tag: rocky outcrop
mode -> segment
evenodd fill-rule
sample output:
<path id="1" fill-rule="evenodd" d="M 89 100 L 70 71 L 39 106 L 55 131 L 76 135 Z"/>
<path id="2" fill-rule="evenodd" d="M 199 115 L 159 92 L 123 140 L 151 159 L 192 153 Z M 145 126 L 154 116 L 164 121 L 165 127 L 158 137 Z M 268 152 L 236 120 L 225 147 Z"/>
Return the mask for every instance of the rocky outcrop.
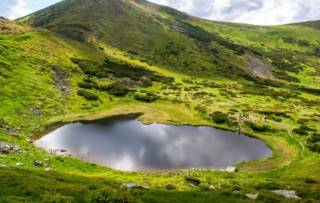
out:
<path id="1" fill-rule="evenodd" d="M 254 76 L 257 77 L 265 79 L 269 79 L 274 80 L 275 78 L 272 73 L 272 69 L 271 65 L 267 62 L 257 57 L 250 53 L 246 53 L 244 56 L 246 61 L 245 70 L 245 71 Z"/>
<path id="2" fill-rule="evenodd" d="M 295 191 L 291 190 L 273 190 L 272 192 L 279 195 L 283 196 L 289 199 L 294 199 L 298 200 L 302 198 L 298 196 Z"/>
<path id="3" fill-rule="evenodd" d="M 17 146 L 15 146 L 11 144 L 4 142 L 0 142 L 0 154 L 6 154 L 13 153 L 17 153 L 23 151 Z"/>

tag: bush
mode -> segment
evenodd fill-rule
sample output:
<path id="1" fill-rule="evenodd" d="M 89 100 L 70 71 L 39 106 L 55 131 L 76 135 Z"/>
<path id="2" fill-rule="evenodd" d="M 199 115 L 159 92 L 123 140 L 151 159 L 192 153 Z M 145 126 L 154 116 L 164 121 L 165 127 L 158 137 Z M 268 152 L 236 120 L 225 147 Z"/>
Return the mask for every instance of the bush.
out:
<path id="1" fill-rule="evenodd" d="M 98 96 L 88 91 L 84 90 L 79 90 L 77 93 L 78 95 L 83 97 L 87 99 L 88 100 L 98 100 L 99 98 Z"/>
<path id="2" fill-rule="evenodd" d="M 104 90 L 108 92 L 109 94 L 119 97 L 123 97 L 127 95 L 130 91 L 130 90 L 123 85 L 119 83 L 114 83 L 106 87 L 103 87 L 102 91 L 103 90 Z"/>
<path id="3" fill-rule="evenodd" d="M 314 133 L 316 134 L 314 134 L 309 138 L 308 139 L 308 143 L 315 143 L 320 142 L 320 134 Z"/>
<path id="4" fill-rule="evenodd" d="M 311 132 L 315 132 L 316 130 L 304 125 L 301 125 L 300 127 L 293 130 L 293 131 L 295 134 L 304 135 L 308 135 L 310 131 Z"/>
<path id="5" fill-rule="evenodd" d="M 316 47 L 314 51 L 314 53 L 315 55 L 320 57 L 320 46 L 318 47 Z"/>
<path id="6" fill-rule="evenodd" d="M 253 130 L 253 131 L 258 132 L 269 132 L 274 130 L 270 127 L 265 125 L 258 125 L 254 123 L 249 121 L 245 121 L 245 124 Z"/>
<path id="7" fill-rule="evenodd" d="M 148 93 L 144 94 L 138 93 L 134 95 L 134 98 L 139 101 L 147 102 L 149 103 L 154 102 L 160 98 L 156 95 L 151 93 Z"/>
<path id="8" fill-rule="evenodd" d="M 129 194 L 122 192 L 117 192 L 110 190 L 103 190 L 101 191 L 96 191 L 92 193 L 89 197 L 86 202 L 89 203 L 127 203 L 134 202 L 134 200 Z"/>
<path id="9" fill-rule="evenodd" d="M 229 121 L 228 114 L 218 111 L 214 112 L 210 115 L 213 121 L 218 124 L 223 124 L 228 122 Z"/>

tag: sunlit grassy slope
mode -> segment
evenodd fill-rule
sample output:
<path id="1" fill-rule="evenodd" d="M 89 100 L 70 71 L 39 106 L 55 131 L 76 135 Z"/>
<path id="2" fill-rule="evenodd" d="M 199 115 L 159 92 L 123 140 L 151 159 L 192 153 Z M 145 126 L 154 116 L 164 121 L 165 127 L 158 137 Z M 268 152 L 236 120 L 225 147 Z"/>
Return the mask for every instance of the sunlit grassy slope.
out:
<path id="1" fill-rule="evenodd" d="M 102 1 L 84 0 L 68 0 L 21 19 L 19 23 L 0 19 L 0 140 L 22 147 L 23 152 L 0 155 L 0 202 L 251 202 L 244 194 L 259 193 L 258 202 L 280 202 L 291 201 L 270 192 L 275 189 L 294 189 L 305 202 L 317 202 L 320 198 L 320 157 L 319 128 L 320 118 L 320 32 L 316 22 L 281 26 L 266 27 L 208 21 L 192 17 L 169 8 L 155 5 L 144 1 L 106 0 Z M 154 122 L 197 125 L 207 125 L 235 131 L 241 126 L 243 132 L 264 140 L 273 150 L 273 158 L 238 164 L 238 173 L 215 172 L 204 170 L 189 170 L 160 174 L 128 173 L 113 170 L 80 161 L 73 158 L 50 155 L 34 147 L 30 142 L 45 125 L 63 121 L 89 120 L 127 113 L 144 113 L 140 119 L 146 123 Z M 125 189 L 120 185 L 131 182 L 151 187 L 146 191 Z M 201 181 L 200 186 L 194 186 L 184 180 L 189 175 Z M 250 116 L 243 124 L 237 121 L 244 112 Z M 34 160 L 42 160 L 46 164 L 41 167 L 33 167 Z"/>

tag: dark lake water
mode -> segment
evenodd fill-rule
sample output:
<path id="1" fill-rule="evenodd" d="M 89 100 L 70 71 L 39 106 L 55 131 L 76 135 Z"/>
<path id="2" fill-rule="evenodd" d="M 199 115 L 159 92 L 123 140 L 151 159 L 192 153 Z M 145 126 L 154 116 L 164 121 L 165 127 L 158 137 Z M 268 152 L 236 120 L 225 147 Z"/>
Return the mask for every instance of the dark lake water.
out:
<path id="1" fill-rule="evenodd" d="M 110 167 L 116 169 L 126 171 L 154 171 L 169 170 L 189 168 L 211 168 L 216 169 L 225 168 L 244 161 L 270 157 L 272 153 L 265 143 L 256 139 L 230 132 L 216 129 L 210 127 L 176 126 L 155 124 L 149 125 L 143 124 L 136 119 L 121 118 L 110 120 L 104 120 L 88 123 L 76 123 L 68 124 L 53 131 L 35 142 L 35 145 L 48 151 L 64 149 L 70 154 L 82 160 Z"/>

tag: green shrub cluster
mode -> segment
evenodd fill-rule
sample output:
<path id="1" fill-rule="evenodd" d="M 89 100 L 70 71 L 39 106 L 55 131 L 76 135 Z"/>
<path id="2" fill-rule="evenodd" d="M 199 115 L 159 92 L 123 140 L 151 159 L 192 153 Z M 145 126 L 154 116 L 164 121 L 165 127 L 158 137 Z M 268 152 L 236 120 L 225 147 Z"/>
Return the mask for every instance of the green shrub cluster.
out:
<path id="1" fill-rule="evenodd" d="M 111 75 L 118 78 L 129 78 L 135 81 L 140 82 L 142 86 L 152 86 L 152 82 L 158 82 L 166 84 L 171 84 L 174 80 L 174 78 L 161 75 L 154 72 L 141 67 L 136 67 L 129 64 L 122 63 L 116 62 L 106 59 L 101 63 L 85 60 L 72 58 L 72 62 L 78 65 L 83 72 L 90 76 L 94 76 L 96 77 L 103 78 L 107 77 Z"/>
<path id="2" fill-rule="evenodd" d="M 134 98 L 139 101 L 147 102 L 149 103 L 154 102 L 159 99 L 159 96 L 156 95 L 152 93 L 138 93 L 134 95 Z"/>
<path id="3" fill-rule="evenodd" d="M 78 95 L 83 97 L 87 99 L 88 100 L 94 100 L 92 101 L 97 100 L 100 98 L 98 96 L 93 93 L 90 92 L 85 90 L 79 90 L 77 93 Z"/>
<path id="4" fill-rule="evenodd" d="M 259 125 L 250 121 L 245 121 L 245 124 L 254 131 L 257 132 L 271 132 L 275 130 L 270 127 L 266 125 Z"/>
<path id="5" fill-rule="evenodd" d="M 120 83 L 116 82 L 117 83 L 114 83 L 108 86 L 104 87 L 100 87 L 100 89 L 106 91 L 110 94 L 118 97 L 123 97 L 127 95 L 130 91 L 130 89 L 129 89 Z"/>
<path id="6" fill-rule="evenodd" d="M 128 203 L 135 202 L 133 197 L 128 193 L 119 191 L 107 190 L 96 190 L 98 191 L 94 191 L 87 199 L 86 202 L 89 203 Z"/>
<path id="7" fill-rule="evenodd" d="M 89 89 L 97 89 L 98 87 L 97 83 L 91 79 L 89 78 L 87 78 L 82 81 L 78 83 L 78 85 L 80 88 Z"/>
<path id="8" fill-rule="evenodd" d="M 316 132 L 316 130 L 305 125 L 301 125 L 300 127 L 293 130 L 294 133 L 299 135 L 303 135 L 304 136 L 309 135 L 310 132 Z"/>
<path id="9" fill-rule="evenodd" d="M 310 136 L 307 140 L 308 145 L 307 145 L 308 147 L 311 151 L 320 153 L 320 134 L 316 133 L 314 133 L 314 134 Z"/>
<path id="10" fill-rule="evenodd" d="M 218 111 L 216 111 L 210 114 L 211 118 L 215 123 L 219 124 L 223 124 L 228 122 L 229 121 L 228 114 Z"/>

